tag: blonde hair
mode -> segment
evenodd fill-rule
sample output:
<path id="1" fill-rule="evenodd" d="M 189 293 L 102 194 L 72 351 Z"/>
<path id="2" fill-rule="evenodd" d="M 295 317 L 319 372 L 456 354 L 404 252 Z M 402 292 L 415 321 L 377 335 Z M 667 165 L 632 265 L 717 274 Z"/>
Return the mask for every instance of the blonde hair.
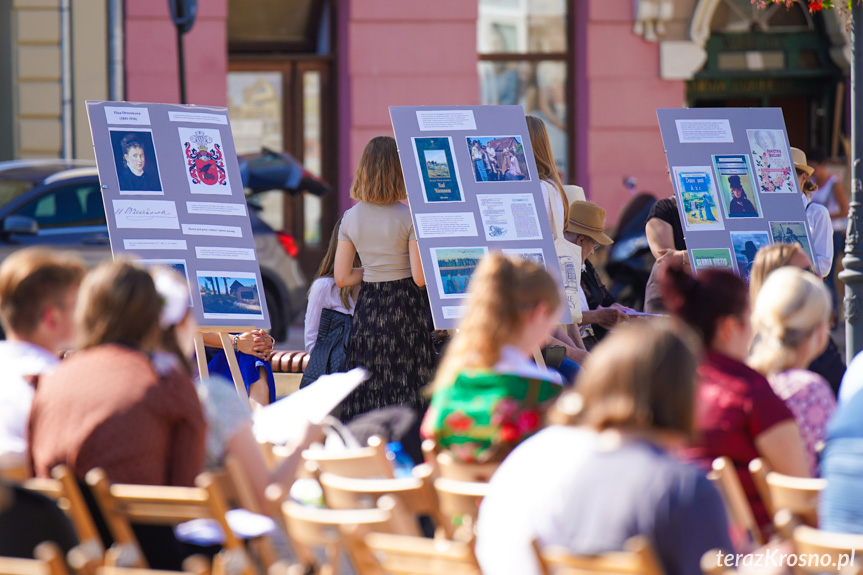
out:
<path id="1" fill-rule="evenodd" d="M 356 200 L 376 204 L 386 204 L 407 199 L 406 190 L 396 143 L 392 137 L 386 136 L 378 136 L 369 141 L 364 150 L 359 162 L 350 191 L 350 197 Z"/>
<path id="2" fill-rule="evenodd" d="M 529 135 L 534 154 L 539 179 L 551 183 L 561 197 L 564 207 L 563 220 L 562 225 L 565 230 L 569 217 L 569 203 L 559 174 L 557 170 L 546 126 L 540 118 L 532 115 L 526 116 Z"/>
<path id="3" fill-rule="evenodd" d="M 79 348 L 84 349 L 111 343 L 121 344 L 143 351 L 150 351 L 159 345 L 162 336 L 159 324 L 159 318 L 163 303 L 149 271 L 139 264 L 125 258 L 118 258 L 99 265 L 85 277 L 80 289 L 81 294 L 75 314 L 80 334 Z"/>
<path id="4" fill-rule="evenodd" d="M 750 277 L 750 301 L 755 302 L 758 296 L 760 290 L 768 275 L 775 270 L 790 265 L 791 260 L 798 254 L 804 253 L 801 246 L 797 243 L 777 243 L 772 245 L 763 247 L 757 251 L 751 270 Z"/>
<path id="5" fill-rule="evenodd" d="M 765 375 L 774 375 L 792 366 L 797 352 L 819 326 L 828 321 L 831 311 L 831 299 L 821 280 L 812 274 L 794 267 L 783 267 L 771 273 L 763 285 L 753 308 L 752 321 L 754 337 L 748 363 L 754 369 Z"/>
<path id="6" fill-rule="evenodd" d="M 332 232 L 327 250 L 322 259 L 313 281 L 323 277 L 334 278 L 335 257 L 338 241 L 339 232 L 342 219 L 338 218 Z M 350 295 L 355 286 L 346 286 L 339 289 L 339 299 L 345 308 L 350 308 Z M 356 268 L 361 267 L 361 261 L 358 253 L 355 252 L 353 267 Z M 307 294 L 311 292 L 311 287 Z"/>
<path id="7" fill-rule="evenodd" d="M 690 437 L 694 431 L 695 381 L 700 347 L 695 336 L 683 326 L 674 327 L 670 321 L 642 322 L 617 330 L 593 351 L 580 372 L 575 388 L 561 396 L 550 414 L 550 420 L 555 423 L 574 425 L 586 425 L 594 429 L 623 428 L 646 431 L 653 430 L 673 431 Z"/>
<path id="8" fill-rule="evenodd" d="M 469 296 L 467 313 L 460 323 L 459 330 L 450 343 L 434 380 L 432 391 L 453 383 L 459 371 L 472 368 L 492 368 L 500 359 L 501 351 L 503 347 L 516 341 L 532 312 L 541 304 L 546 304 L 551 314 L 560 307 L 562 301 L 558 285 L 544 268 L 537 264 L 520 258 L 510 258 L 494 251 L 483 259 L 471 277 L 468 290 Z"/>
<path id="9" fill-rule="evenodd" d="M 801 191 L 807 198 L 811 198 L 812 194 L 817 191 L 819 186 L 807 176 L 807 180 L 805 181 Z M 795 169 L 798 176 L 801 174 L 806 173 L 799 169 Z"/>

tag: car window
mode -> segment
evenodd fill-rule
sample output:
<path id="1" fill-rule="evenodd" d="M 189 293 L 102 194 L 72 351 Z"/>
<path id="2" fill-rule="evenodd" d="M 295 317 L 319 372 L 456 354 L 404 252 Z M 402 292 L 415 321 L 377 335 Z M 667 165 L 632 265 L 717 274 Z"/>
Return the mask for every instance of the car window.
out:
<path id="1" fill-rule="evenodd" d="M 71 186 L 55 189 L 25 205 L 17 211 L 16 215 L 27 216 L 35 219 L 41 229 L 106 225 L 106 221 L 101 193 L 98 186 L 88 185 Z"/>

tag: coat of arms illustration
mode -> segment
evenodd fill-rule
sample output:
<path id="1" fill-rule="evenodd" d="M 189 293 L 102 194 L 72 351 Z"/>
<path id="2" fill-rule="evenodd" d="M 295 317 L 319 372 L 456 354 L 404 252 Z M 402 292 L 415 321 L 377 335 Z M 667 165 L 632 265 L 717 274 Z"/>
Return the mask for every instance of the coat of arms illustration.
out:
<path id="1" fill-rule="evenodd" d="M 194 184 L 217 185 L 227 185 L 227 179 L 221 147 L 218 143 L 214 143 L 214 139 L 203 131 L 197 130 L 184 145 L 186 159 L 190 177 Z"/>

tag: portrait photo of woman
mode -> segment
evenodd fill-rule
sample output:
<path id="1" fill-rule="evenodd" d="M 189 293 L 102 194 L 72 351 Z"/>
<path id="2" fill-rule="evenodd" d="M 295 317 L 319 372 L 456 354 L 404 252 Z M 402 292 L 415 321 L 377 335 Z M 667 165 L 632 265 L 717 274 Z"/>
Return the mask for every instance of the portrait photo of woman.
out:
<path id="1" fill-rule="evenodd" d="M 119 183 L 120 193 L 162 194 L 162 190 L 153 142 L 152 133 L 148 131 L 119 131 L 111 130 L 111 136 Z"/>

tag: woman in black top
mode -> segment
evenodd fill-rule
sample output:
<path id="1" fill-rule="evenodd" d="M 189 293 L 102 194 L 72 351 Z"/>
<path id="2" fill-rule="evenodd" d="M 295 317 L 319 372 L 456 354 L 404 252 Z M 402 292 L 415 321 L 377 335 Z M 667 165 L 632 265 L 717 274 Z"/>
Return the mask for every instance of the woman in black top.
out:
<path id="1" fill-rule="evenodd" d="M 685 270 L 690 271 L 690 265 L 680 217 L 676 197 L 672 196 L 658 201 L 651 209 L 646 226 L 646 234 L 651 251 L 656 260 L 646 287 L 644 311 L 650 313 L 666 313 L 665 308 L 658 290 L 657 279 L 659 263 L 671 261 L 682 261 Z"/>

